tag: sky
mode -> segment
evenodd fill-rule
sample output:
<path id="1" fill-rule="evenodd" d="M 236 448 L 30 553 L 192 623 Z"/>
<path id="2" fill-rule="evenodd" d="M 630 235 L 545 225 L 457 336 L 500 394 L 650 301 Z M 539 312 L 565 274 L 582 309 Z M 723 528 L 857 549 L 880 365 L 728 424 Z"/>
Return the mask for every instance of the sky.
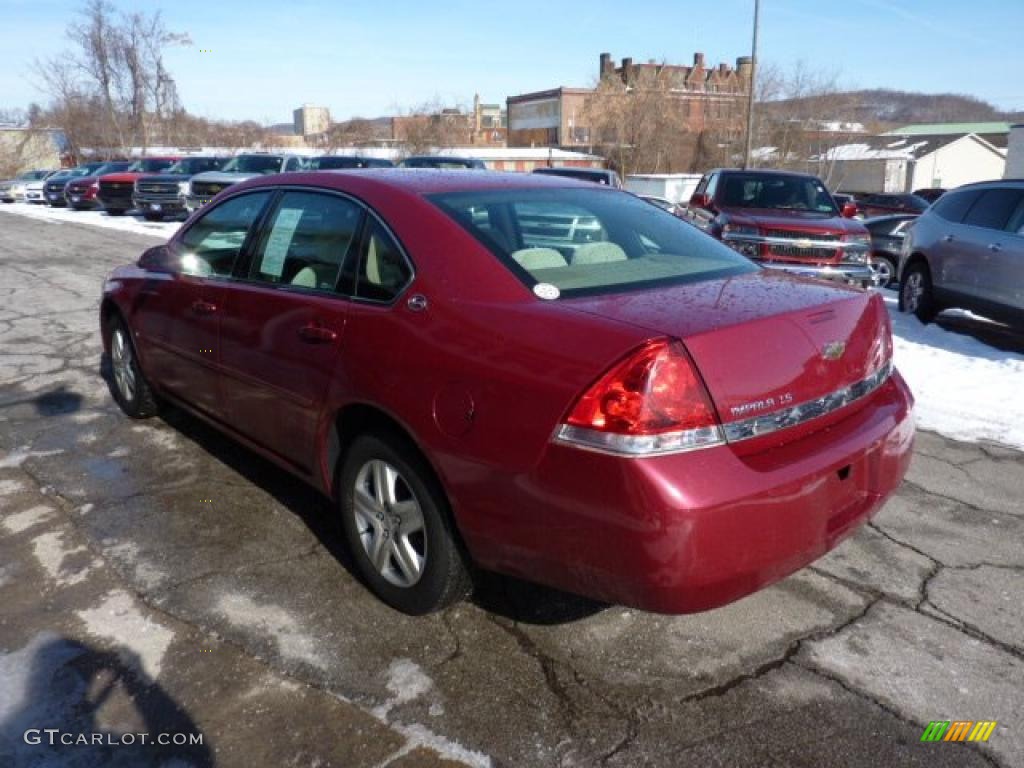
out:
<path id="1" fill-rule="evenodd" d="M 306 102 L 331 108 L 332 119 L 379 116 L 434 101 L 470 105 L 476 92 L 485 103 L 503 102 L 507 96 L 565 85 L 585 88 L 596 80 L 599 54 L 689 64 L 695 51 L 705 52 L 707 63 L 730 62 L 750 51 L 753 0 L 587 0 L 583 2 L 456 0 L 425 2 L 421 0 L 147 0 L 114 0 L 123 11 L 160 9 L 169 29 L 190 34 L 192 46 L 171 50 L 166 59 L 187 110 L 209 118 L 252 119 L 266 123 L 290 122 L 292 109 Z M 886 87 L 927 92 L 955 92 L 979 97 L 1004 109 L 1024 109 L 1024 0 L 761 0 L 760 62 L 788 69 L 802 61 L 810 70 L 835 75 L 846 88 Z M 69 47 L 64 32 L 84 0 L 0 0 L 0 109 L 21 107 L 46 98 L 32 83 L 31 61 L 59 55 Z"/>

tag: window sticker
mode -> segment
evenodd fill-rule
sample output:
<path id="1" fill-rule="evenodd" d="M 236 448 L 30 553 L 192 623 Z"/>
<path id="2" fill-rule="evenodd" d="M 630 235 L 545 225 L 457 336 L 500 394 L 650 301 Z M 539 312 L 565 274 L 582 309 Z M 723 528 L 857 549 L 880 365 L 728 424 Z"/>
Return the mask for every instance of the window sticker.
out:
<path id="1" fill-rule="evenodd" d="M 278 277 L 282 275 L 286 256 L 298 224 L 302 216 L 302 208 L 282 208 L 277 214 L 272 231 L 267 242 L 260 268 L 262 274 Z"/>

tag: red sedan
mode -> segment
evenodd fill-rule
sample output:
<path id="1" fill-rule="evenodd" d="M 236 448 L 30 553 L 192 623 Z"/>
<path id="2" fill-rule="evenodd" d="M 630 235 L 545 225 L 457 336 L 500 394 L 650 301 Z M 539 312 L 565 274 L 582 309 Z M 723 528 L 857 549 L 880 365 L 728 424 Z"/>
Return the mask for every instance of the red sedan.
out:
<path id="1" fill-rule="evenodd" d="M 582 182 L 536 175 L 416 170 L 287 173 L 232 186 L 190 219 L 170 241 L 113 272 L 105 284 L 101 312 L 103 341 L 112 361 L 111 391 L 129 417 L 151 417 L 165 400 L 197 414 L 333 498 L 359 569 L 367 584 L 389 604 L 412 614 L 436 610 L 468 594 L 472 568 L 492 569 L 604 600 L 670 614 L 704 610 L 736 600 L 808 565 L 869 519 L 902 481 L 913 443 L 912 397 L 893 364 L 889 317 L 878 295 L 762 269 L 688 224 L 627 193 Z"/>

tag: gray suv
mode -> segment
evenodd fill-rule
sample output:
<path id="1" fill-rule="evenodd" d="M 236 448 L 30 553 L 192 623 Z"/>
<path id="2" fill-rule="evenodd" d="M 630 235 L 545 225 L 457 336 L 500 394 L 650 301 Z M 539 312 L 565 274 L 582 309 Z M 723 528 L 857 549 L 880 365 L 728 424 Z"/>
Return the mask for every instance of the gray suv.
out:
<path id="1" fill-rule="evenodd" d="M 1002 180 L 967 185 L 946 193 L 912 223 L 905 236 L 899 266 L 900 284 L 899 305 L 900 311 L 913 313 L 923 322 L 930 322 L 944 308 L 964 308 L 1013 325 L 1024 325 L 1024 180 Z"/>

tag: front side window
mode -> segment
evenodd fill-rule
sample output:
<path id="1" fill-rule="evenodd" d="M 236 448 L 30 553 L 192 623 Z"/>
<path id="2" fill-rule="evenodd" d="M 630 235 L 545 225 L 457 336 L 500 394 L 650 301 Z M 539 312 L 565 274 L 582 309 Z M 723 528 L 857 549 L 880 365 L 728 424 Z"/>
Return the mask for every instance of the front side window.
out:
<path id="1" fill-rule="evenodd" d="M 428 198 L 490 249 L 509 268 L 529 286 L 547 282 L 557 288 L 562 296 L 608 293 L 637 288 L 726 277 L 758 270 L 750 261 L 681 220 L 629 194 L 596 188 L 590 189 L 544 189 L 484 190 L 436 194 Z"/>
<path id="2" fill-rule="evenodd" d="M 812 212 L 828 216 L 837 216 L 839 212 L 831 195 L 819 179 L 794 176 L 743 174 L 731 174 L 723 178 L 722 205 L 730 207 L 791 210 Z"/>
<path id="3" fill-rule="evenodd" d="M 317 290 L 335 291 L 341 266 L 358 232 L 363 213 L 361 208 L 352 201 L 336 196 L 311 192 L 289 191 L 284 194 L 271 217 L 266 234 L 256 252 L 250 267 L 249 278 L 259 282 L 288 285 Z"/>
<path id="4" fill-rule="evenodd" d="M 234 264 L 241 252 L 248 234 L 257 220 L 271 195 L 271 191 L 259 191 L 231 198 L 213 208 L 194 223 L 180 238 L 179 247 L 182 273 L 202 277 L 230 275 Z"/>

